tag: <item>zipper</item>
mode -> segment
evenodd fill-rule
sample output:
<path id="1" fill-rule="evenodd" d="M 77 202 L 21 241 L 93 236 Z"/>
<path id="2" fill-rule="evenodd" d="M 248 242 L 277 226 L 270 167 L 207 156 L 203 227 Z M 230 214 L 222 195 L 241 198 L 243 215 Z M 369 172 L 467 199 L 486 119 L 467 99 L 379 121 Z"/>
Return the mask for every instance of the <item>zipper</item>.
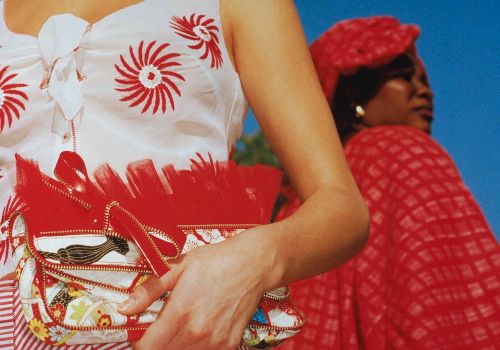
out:
<path id="1" fill-rule="evenodd" d="M 161 257 L 165 264 L 169 267 L 168 261 L 178 258 L 182 252 L 177 243 L 171 238 L 166 235 L 165 236 L 169 238 L 168 242 L 172 244 L 175 248 L 177 253 L 174 257 L 165 257 L 161 252 L 150 236 L 150 234 L 145 230 L 145 226 L 132 214 L 128 211 L 123 208 L 116 202 L 112 202 L 110 206 L 110 210 L 114 205 L 120 210 L 134 222 L 137 226 L 141 228 L 147 240 L 148 240 L 158 256 Z M 110 211 L 108 211 L 106 215 L 110 215 Z M 109 216 L 108 219 L 109 222 Z"/>
<path id="2" fill-rule="evenodd" d="M 255 227 L 259 225 L 260 224 L 190 224 L 184 225 L 186 224 L 181 224 L 176 226 L 182 230 L 203 229 L 247 229 Z"/>
<path id="3" fill-rule="evenodd" d="M 37 261 L 41 268 L 42 286 L 43 287 L 42 296 L 46 311 L 50 316 L 53 322 L 68 329 L 77 331 L 94 330 L 121 329 L 126 330 L 144 330 L 148 328 L 150 323 L 146 324 L 143 326 L 125 326 L 125 325 L 105 327 L 101 328 L 88 326 L 72 326 L 59 321 L 50 311 L 46 293 L 46 273 L 44 273 L 44 267 L 50 268 L 49 272 L 67 279 L 64 273 L 51 271 L 64 268 L 62 265 L 45 262 L 36 255 L 28 240 L 28 229 L 26 226 L 25 239 L 28 241 L 25 243 L 28 250 L 32 257 Z M 305 322 L 302 312 L 297 309 L 297 311 L 301 317 L 301 321 L 298 325 L 291 327 L 276 326 L 259 324 L 254 321 L 251 321 L 248 326 L 261 329 L 279 331 L 297 330 L 301 328 Z M 82 267 L 69 265 L 68 269 L 103 271 L 109 271 L 109 269 L 96 267 Z M 138 272 L 152 274 L 151 271 L 131 269 L 123 267 L 114 268 L 115 271 Z M 95 283 L 89 283 L 96 285 L 123 293 L 123 290 L 117 288 L 109 287 Z M 70 279 L 86 284 L 87 281 L 72 276 Z M 278 301 L 286 299 L 279 299 L 266 293 L 264 296 L 265 297 Z M 96 230 L 94 232 L 102 232 Z"/>
<path id="4" fill-rule="evenodd" d="M 152 271 L 148 269 L 137 269 L 125 267 L 116 267 L 110 268 L 75 265 L 64 265 L 52 263 L 45 261 L 38 256 L 35 249 L 31 245 L 29 239 L 29 231 L 26 226 L 25 231 L 26 246 L 29 252 L 33 257 L 42 267 L 46 267 L 52 270 L 56 270 L 65 268 L 74 270 L 139 272 L 141 273 L 152 274 Z M 87 326 L 73 326 L 60 322 L 50 313 L 46 293 L 46 275 L 42 272 L 43 299 L 47 313 L 51 316 L 53 322 L 71 330 L 100 330 L 113 329 L 136 330 L 146 330 L 150 324 L 142 326 L 112 326 L 103 328 Z M 186 225 L 177 225 L 179 229 L 183 230 L 210 229 L 224 229 L 229 230 L 240 229 L 245 230 L 259 225 L 257 224 L 188 224 Z M 301 317 L 301 321 L 298 325 L 291 327 L 264 325 L 251 321 L 248 326 L 261 329 L 279 331 L 299 330 L 304 324 L 304 317 L 301 311 L 297 309 L 297 311 Z M 98 230 L 68 230 L 66 231 L 52 231 L 40 232 L 41 235 L 45 234 L 52 235 L 64 233 L 93 233 L 113 235 L 121 238 L 125 238 L 116 232 L 109 230 L 104 231 Z M 92 207 L 89 203 L 58 188 L 44 179 L 42 182 L 50 188 L 75 201 L 88 210 Z M 142 224 L 130 213 L 120 206 L 119 208 L 123 211 L 136 223 L 143 229 L 159 234 L 166 238 L 170 237 L 160 230 Z M 288 288 L 286 296 L 281 298 L 265 293 L 262 297 L 277 301 L 282 301 L 290 298 Z M 111 202 L 106 213 L 105 222 L 109 223 L 110 209 L 119 203 L 115 202 Z M 167 241 L 174 245 L 178 253 L 176 257 L 180 255 L 180 250 L 177 244 L 171 238 Z M 172 256 L 164 259 L 169 260 L 174 259 Z M 78 281 L 78 278 L 72 278 Z M 116 291 L 124 292 L 118 289 Z M 149 232 L 146 232 L 149 237 Z"/>
<path id="5" fill-rule="evenodd" d="M 46 293 L 46 274 L 42 272 L 42 288 L 43 286 L 42 296 L 44 304 L 47 314 L 51 317 L 51 321 L 61 326 L 71 330 L 80 331 L 84 331 L 88 330 L 93 331 L 101 331 L 118 329 L 134 331 L 135 330 L 146 330 L 152 323 L 148 323 L 141 326 L 134 326 L 118 325 L 106 327 L 78 326 L 72 326 L 60 321 L 53 315 L 48 306 L 49 305 Z M 301 315 L 301 321 L 298 325 L 291 327 L 276 326 L 259 324 L 252 321 L 247 325 L 250 327 L 268 330 L 281 331 L 291 331 L 300 329 L 304 324 L 304 319 L 302 313 L 298 311 Z M 118 291 L 123 293 L 123 291 L 117 290 Z"/>
<path id="6" fill-rule="evenodd" d="M 247 326 L 262 329 L 280 331 L 291 331 L 298 330 L 304 326 L 305 322 L 305 317 L 302 311 L 297 308 L 293 309 L 298 313 L 300 317 L 300 321 L 298 325 L 288 327 L 280 326 L 264 325 L 252 320 Z M 281 299 L 277 297 L 267 294 L 270 292 L 266 292 L 263 296 L 263 298 L 267 298 L 278 302 L 287 300 L 288 299 L 290 303 L 295 307 L 295 305 L 291 297 L 289 288 L 285 286 L 286 290 L 286 296 Z"/>
<path id="7" fill-rule="evenodd" d="M 74 121 L 74 119 L 71 119 L 70 122 L 71 132 L 72 138 L 72 142 L 73 152 L 77 153 L 77 144 L 76 131 Z M 80 112 L 81 111 L 77 112 L 80 113 Z"/>
<path id="8" fill-rule="evenodd" d="M 250 322 L 247 327 L 250 327 L 268 330 L 283 331 L 290 331 L 299 330 L 305 323 L 304 318 L 302 313 L 297 310 L 300 314 L 301 316 L 301 320 L 299 324 L 294 326 L 286 327 L 282 326 L 278 326 L 266 325 L 260 324 L 254 321 L 250 321 Z"/>
<path id="9" fill-rule="evenodd" d="M 42 179 L 42 181 L 45 185 L 59 193 L 76 202 L 86 209 L 89 210 L 93 207 L 88 203 L 81 199 L 77 197 L 72 195 L 66 191 L 63 190 L 52 184 L 48 181 L 46 179 Z"/>
<path id="10" fill-rule="evenodd" d="M 144 330 L 148 328 L 151 324 L 151 323 L 144 324 L 143 326 L 134 326 L 118 325 L 106 327 L 78 326 L 72 326 L 60 321 L 51 313 L 46 293 L 46 275 L 42 270 L 42 288 L 43 286 L 42 296 L 44 304 L 47 314 L 49 314 L 53 322 L 68 329 L 78 331 L 93 330 L 104 331 L 108 329 L 113 330 L 113 329 L 134 330 Z M 261 329 L 279 331 L 291 331 L 300 329 L 305 323 L 303 315 L 299 310 L 298 311 L 301 317 L 301 322 L 297 325 L 290 327 L 279 326 L 265 325 L 257 323 L 252 320 L 247 326 Z M 117 292 L 128 294 L 117 288 L 109 288 L 109 289 L 119 291 Z M 75 281 L 79 281 L 85 283 L 87 282 L 77 279 L 79 278 L 74 278 Z M 50 271 L 58 276 L 60 274 Z"/>
<path id="11" fill-rule="evenodd" d="M 73 281 L 77 282 L 81 284 L 88 284 L 102 288 L 118 292 L 129 295 L 132 293 L 131 288 L 123 289 L 124 288 L 113 287 L 113 286 L 98 282 L 87 280 L 83 278 L 76 277 L 70 274 L 69 274 L 55 270 L 49 269 L 42 266 L 42 274 L 47 274 L 61 281 L 66 284 L 68 283 L 61 279 L 66 279 L 69 281 Z"/>
<path id="12" fill-rule="evenodd" d="M 273 295 L 272 296 L 272 291 L 267 292 L 262 296 L 265 298 L 276 301 L 282 301 L 290 298 L 290 291 L 288 287 L 283 287 L 286 288 L 286 291 L 284 296 L 280 297 Z"/>
<path id="13" fill-rule="evenodd" d="M 122 330 L 132 331 L 139 330 L 146 330 L 152 323 L 148 323 L 141 326 L 112 325 L 108 327 L 86 326 L 77 326 L 69 325 L 65 323 L 58 320 L 53 314 L 48 306 L 49 305 L 46 293 L 46 275 L 42 273 L 42 286 L 43 290 L 41 294 L 42 294 L 42 299 L 44 304 L 45 310 L 50 317 L 52 322 L 67 329 L 78 331 L 96 331 L 117 330 L 115 329 Z"/>
<path id="14" fill-rule="evenodd" d="M 63 269 L 79 270 L 94 271 L 110 271 L 129 272 L 152 273 L 151 269 L 145 269 L 126 267 L 121 266 L 105 267 L 97 266 L 75 265 L 69 265 L 52 263 L 41 258 L 29 239 L 29 229 L 25 226 L 25 243 L 27 247 L 29 252 L 33 257 L 41 266 L 56 270 Z M 83 231 L 77 230 L 70 230 L 69 232 L 77 233 Z M 90 233 L 102 233 L 102 231 L 95 230 Z M 84 232 L 90 232 L 85 230 Z M 57 230 L 52 232 L 58 232 Z"/>
<path id="15" fill-rule="evenodd" d="M 247 229 L 255 227 L 261 224 L 236 224 L 226 223 L 224 224 L 181 224 L 176 226 L 182 230 L 203 229 Z M 77 202 L 86 209 L 90 210 L 92 206 L 87 202 L 63 190 L 52 184 L 48 180 L 42 179 L 43 183 L 47 186 L 65 196 Z M 105 217 L 105 223 L 109 223 L 109 212 L 112 206 L 119 205 L 119 202 L 113 201 L 106 206 L 107 214 Z M 64 184 L 64 181 L 58 178 L 58 181 Z M 157 234 L 159 230 L 155 229 L 155 231 Z M 71 188 L 70 185 L 66 187 Z M 150 227 L 146 225 L 142 226 Z M 133 218 L 138 221 L 135 217 Z"/>

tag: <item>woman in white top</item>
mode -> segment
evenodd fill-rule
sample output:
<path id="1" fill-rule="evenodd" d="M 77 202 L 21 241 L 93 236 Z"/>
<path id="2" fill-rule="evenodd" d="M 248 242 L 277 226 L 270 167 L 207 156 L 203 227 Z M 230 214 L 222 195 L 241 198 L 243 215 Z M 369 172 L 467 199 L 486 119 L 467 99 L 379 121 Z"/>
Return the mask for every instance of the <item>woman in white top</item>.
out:
<path id="1" fill-rule="evenodd" d="M 36 160 L 44 172 L 51 173 L 60 151 L 75 150 L 86 160 L 91 172 L 105 161 L 121 173 L 129 162 L 149 157 L 158 165 L 171 163 L 180 168 L 187 167 L 194 153 L 209 154 L 216 160 L 227 160 L 241 129 L 248 102 L 253 109 L 263 131 L 305 203 L 296 214 L 282 222 L 258 227 L 223 243 L 194 250 L 173 266 L 171 271 L 160 279 L 150 278 L 122 307 L 122 312 L 130 315 L 140 312 L 167 290 L 173 291 L 159 318 L 135 345 L 137 349 L 235 349 L 262 294 L 272 288 L 326 271 L 340 265 L 358 252 L 367 240 L 368 224 L 367 211 L 346 164 L 329 109 L 316 78 L 296 11 L 291 0 L 260 1 L 244 0 L 175 0 L 118 1 L 76 0 L 71 2 L 28 0 L 20 2 L 3 0 L 3 16 L 0 28 L 0 176 L 0 205 L 5 207 L 15 180 L 14 153 Z"/>

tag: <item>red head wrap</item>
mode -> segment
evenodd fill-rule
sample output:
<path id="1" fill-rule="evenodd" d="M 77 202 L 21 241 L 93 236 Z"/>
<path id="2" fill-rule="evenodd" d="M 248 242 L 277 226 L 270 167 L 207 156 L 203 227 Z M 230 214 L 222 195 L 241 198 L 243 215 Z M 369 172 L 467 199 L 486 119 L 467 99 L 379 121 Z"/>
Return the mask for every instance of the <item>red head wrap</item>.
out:
<path id="1" fill-rule="evenodd" d="M 331 104 L 339 75 L 348 75 L 356 73 L 360 67 L 377 68 L 389 63 L 395 58 L 405 52 L 416 53 L 414 44 L 420 33 L 420 29 L 415 25 L 402 25 L 396 18 L 388 16 L 374 16 L 374 17 L 345 20 L 337 23 L 311 44 L 310 51 L 325 95 Z"/>

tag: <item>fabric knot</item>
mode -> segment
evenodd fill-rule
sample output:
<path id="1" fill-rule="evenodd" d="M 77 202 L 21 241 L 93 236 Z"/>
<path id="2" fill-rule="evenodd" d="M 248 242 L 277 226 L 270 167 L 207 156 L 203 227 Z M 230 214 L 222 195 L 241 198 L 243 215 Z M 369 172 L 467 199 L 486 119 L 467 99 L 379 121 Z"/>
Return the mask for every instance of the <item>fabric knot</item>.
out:
<path id="1" fill-rule="evenodd" d="M 70 14 L 62 14 L 50 18 L 45 24 L 40 31 L 38 39 L 38 43 L 46 71 L 42 88 L 47 88 L 50 97 L 55 101 L 57 106 L 66 120 L 73 120 L 83 106 L 83 97 L 80 82 L 80 75 L 77 68 L 76 56 L 81 40 L 90 27 L 89 22 Z"/>

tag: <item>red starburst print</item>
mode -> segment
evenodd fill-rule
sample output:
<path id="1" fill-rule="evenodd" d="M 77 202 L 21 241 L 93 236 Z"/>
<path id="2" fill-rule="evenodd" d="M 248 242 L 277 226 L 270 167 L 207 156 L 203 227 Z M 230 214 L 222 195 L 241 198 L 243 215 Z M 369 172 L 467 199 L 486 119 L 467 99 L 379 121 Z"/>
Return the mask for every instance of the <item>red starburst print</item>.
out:
<path id="1" fill-rule="evenodd" d="M 192 14 L 189 19 L 185 16 L 181 17 L 173 16 L 170 22 L 172 27 L 178 35 L 195 42 L 193 45 L 189 45 L 188 47 L 196 50 L 206 48 L 200 59 L 206 59 L 210 54 L 211 58 L 211 68 L 215 68 L 217 69 L 222 66 L 223 60 L 221 51 L 219 48 L 219 40 L 217 34 L 220 30 L 213 24 L 214 20 L 210 18 L 205 19 L 205 15 L 198 15 Z"/>
<path id="2" fill-rule="evenodd" d="M 2 213 L 0 220 L 0 261 L 6 262 L 12 245 L 11 237 L 9 237 L 7 231 L 9 223 L 9 220 L 15 211 L 23 209 L 23 205 L 18 196 L 14 197 L 9 197 L 5 206 Z"/>
<path id="3" fill-rule="evenodd" d="M 115 65 L 115 68 L 122 77 L 114 79 L 121 87 L 114 89 L 125 94 L 119 101 L 131 102 L 129 106 L 133 107 L 143 104 L 142 113 L 144 113 L 152 107 L 153 109 L 152 114 L 158 112 L 161 105 L 161 110 L 164 114 L 167 109 L 167 97 L 171 109 L 175 110 L 174 96 L 173 93 L 180 97 L 181 93 L 174 80 L 185 80 L 183 76 L 171 70 L 181 64 L 174 59 L 181 55 L 177 53 L 171 53 L 164 51 L 169 47 L 169 43 L 164 43 L 155 48 L 156 41 L 151 42 L 145 47 L 144 41 L 141 41 L 135 53 L 132 46 L 129 47 L 130 63 L 126 60 L 124 56 L 120 55 L 121 65 Z"/>
<path id="4" fill-rule="evenodd" d="M 9 65 L 0 69 L 0 133 L 2 132 L 7 122 L 9 129 L 15 116 L 19 120 L 20 118 L 20 109 L 25 110 L 25 106 L 22 100 L 28 101 L 28 96 L 21 89 L 29 85 L 10 82 L 19 74 L 8 74 Z"/>

